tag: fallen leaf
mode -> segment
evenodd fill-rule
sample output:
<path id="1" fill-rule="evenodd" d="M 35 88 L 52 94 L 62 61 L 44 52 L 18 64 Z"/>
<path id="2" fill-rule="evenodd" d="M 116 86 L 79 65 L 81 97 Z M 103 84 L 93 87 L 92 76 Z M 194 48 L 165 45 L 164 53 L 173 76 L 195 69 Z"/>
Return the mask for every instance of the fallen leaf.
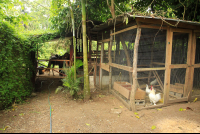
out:
<path id="1" fill-rule="evenodd" d="M 193 102 L 196 102 L 197 100 L 197 98 L 195 98 Z"/>
<path id="2" fill-rule="evenodd" d="M 179 111 L 185 111 L 187 109 L 180 108 Z"/>
<path id="3" fill-rule="evenodd" d="M 186 107 L 186 110 L 192 110 L 193 111 L 190 107 Z"/>
<path id="4" fill-rule="evenodd" d="M 53 109 L 50 110 L 53 111 Z"/>
<path id="5" fill-rule="evenodd" d="M 4 132 L 8 127 L 7 125 L 4 129 Z"/>
<path id="6" fill-rule="evenodd" d="M 123 108 L 121 105 L 120 108 Z"/>
<path id="7" fill-rule="evenodd" d="M 14 111 L 16 109 L 11 109 Z"/>
<path id="8" fill-rule="evenodd" d="M 157 109 L 158 111 L 162 111 L 162 109 Z"/>
<path id="9" fill-rule="evenodd" d="M 138 113 L 136 112 L 133 113 L 136 115 L 138 115 Z"/>
<path id="10" fill-rule="evenodd" d="M 18 115 L 22 116 L 25 115 L 23 114 L 25 113 L 22 113 Z"/>
<path id="11" fill-rule="evenodd" d="M 156 126 L 152 126 L 151 128 L 152 130 L 156 128 Z"/>
<path id="12" fill-rule="evenodd" d="M 86 123 L 87 126 L 89 126 L 91 125 Z"/>
<path id="13" fill-rule="evenodd" d="M 136 115 L 135 117 L 139 119 L 140 117 Z"/>

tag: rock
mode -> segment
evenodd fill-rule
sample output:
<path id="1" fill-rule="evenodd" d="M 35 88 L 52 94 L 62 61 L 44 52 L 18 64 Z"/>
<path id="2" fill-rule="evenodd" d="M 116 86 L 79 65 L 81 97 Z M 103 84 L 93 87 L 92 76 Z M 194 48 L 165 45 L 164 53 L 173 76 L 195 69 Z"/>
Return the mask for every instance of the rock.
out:
<path id="1" fill-rule="evenodd" d="M 31 97 L 33 97 L 37 96 L 37 94 L 33 92 L 31 95 Z"/>
<path id="2" fill-rule="evenodd" d="M 121 114 L 122 112 L 122 110 L 120 109 L 111 109 L 111 113 L 117 114 Z"/>

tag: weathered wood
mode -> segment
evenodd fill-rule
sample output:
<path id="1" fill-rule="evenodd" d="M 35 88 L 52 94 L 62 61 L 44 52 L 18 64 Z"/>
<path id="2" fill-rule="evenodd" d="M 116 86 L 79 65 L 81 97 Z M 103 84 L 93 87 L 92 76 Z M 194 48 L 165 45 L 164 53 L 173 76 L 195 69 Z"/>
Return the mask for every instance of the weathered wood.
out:
<path id="1" fill-rule="evenodd" d="M 175 28 L 171 28 L 172 32 L 187 33 L 192 33 L 192 30 L 186 29 Z"/>
<path id="2" fill-rule="evenodd" d="M 153 105 L 140 108 L 136 108 L 138 112 L 140 110 L 149 109 L 158 108 L 166 106 L 167 105 L 161 104 L 156 104 L 158 105 Z"/>
<path id="3" fill-rule="evenodd" d="M 117 68 L 130 72 L 132 72 L 132 69 L 134 68 L 126 66 L 113 63 L 109 63 L 110 66 L 113 67 Z"/>
<path id="4" fill-rule="evenodd" d="M 193 84 L 194 76 L 194 71 L 195 65 L 194 67 L 195 62 L 196 48 L 196 39 L 197 37 L 195 31 L 193 34 L 192 41 L 192 45 L 191 60 L 191 66 L 192 64 L 191 69 L 189 81 L 188 84 L 189 82 L 188 87 L 189 90 L 188 91 L 188 100 L 190 100 L 192 95 Z"/>
<path id="5" fill-rule="evenodd" d="M 184 92 L 184 86 L 176 85 L 174 85 L 170 84 L 170 91 L 173 91 L 174 92 L 183 94 Z"/>
<path id="6" fill-rule="evenodd" d="M 137 28 L 137 25 L 135 25 L 124 29 L 111 34 L 109 35 L 114 35 L 127 31 Z"/>
<path id="7" fill-rule="evenodd" d="M 194 66 L 194 68 L 200 68 L 200 64 L 195 64 L 191 66 Z"/>
<path id="8" fill-rule="evenodd" d="M 112 59 L 111 54 L 113 42 L 113 36 L 110 36 L 110 40 L 108 52 L 109 62 L 109 64 L 112 63 Z M 112 68 L 110 65 L 109 68 L 110 66 L 109 70 L 110 68 L 109 75 L 109 92 L 112 88 Z M 110 31 L 111 35 L 113 31 L 111 29 Z"/>
<path id="9" fill-rule="evenodd" d="M 193 56 L 192 55 L 192 36 L 193 38 L 192 33 L 193 32 L 189 33 L 188 45 L 187 58 L 187 63 L 188 67 L 186 68 L 185 83 L 184 91 L 183 95 L 184 97 L 188 96 L 189 90 L 189 81 L 191 78 L 192 60 Z"/>
<path id="10" fill-rule="evenodd" d="M 115 92 L 112 88 L 112 90 L 110 92 L 120 100 L 131 112 L 131 109 L 130 104 L 129 104 L 116 93 Z"/>
<path id="11" fill-rule="evenodd" d="M 140 78 L 136 78 L 139 79 L 148 79 L 150 77 L 138 77 Z M 150 78 L 155 78 L 155 76 L 151 76 Z"/>
<path id="12" fill-rule="evenodd" d="M 165 68 L 166 68 L 165 72 L 164 91 L 164 104 L 167 104 L 169 98 L 170 84 L 170 79 L 171 69 L 170 69 L 172 54 L 172 43 L 173 31 L 172 33 L 170 28 L 167 29 L 166 42 L 166 51 Z"/>
<path id="13" fill-rule="evenodd" d="M 97 41 L 100 42 L 105 43 L 110 41 L 110 39 L 104 39 Z"/>
<path id="14" fill-rule="evenodd" d="M 101 65 L 100 65 L 102 69 L 103 69 L 109 72 L 110 71 L 110 67 L 109 64 L 101 63 Z"/>
<path id="15" fill-rule="evenodd" d="M 152 64 L 159 65 L 165 65 L 165 63 L 156 62 L 152 62 Z"/>
<path id="16" fill-rule="evenodd" d="M 160 87 L 162 90 L 163 93 L 164 91 L 164 87 L 162 82 L 157 72 L 155 71 L 153 71 L 155 78 L 156 76 L 157 81 L 160 86 Z"/>
<path id="17" fill-rule="evenodd" d="M 186 64 L 172 64 L 171 66 L 170 64 L 170 69 L 179 68 L 187 68 L 189 66 Z"/>
<path id="18" fill-rule="evenodd" d="M 101 51 L 100 64 L 103 63 L 104 47 L 104 43 L 102 42 L 101 47 Z M 102 91 L 102 70 L 103 72 L 102 68 L 100 68 L 99 81 L 100 88 Z M 103 41 L 103 31 L 102 33 L 102 39 Z"/>
<path id="19" fill-rule="evenodd" d="M 164 26 L 162 27 L 149 25 L 141 25 L 141 28 L 145 28 L 156 29 L 165 29 L 166 30 L 168 28 Z"/>
<path id="20" fill-rule="evenodd" d="M 172 100 L 168 100 L 167 104 L 168 102 L 168 104 L 173 103 L 181 102 L 186 101 L 188 101 L 188 99 L 189 98 L 185 97 L 184 98 Z"/>
<path id="21" fill-rule="evenodd" d="M 160 68 L 137 68 L 137 71 L 140 72 L 147 71 L 160 70 L 165 70 L 167 68 L 163 67 L 158 67 Z"/>
<path id="22" fill-rule="evenodd" d="M 135 96 L 137 88 L 137 66 L 138 54 L 138 50 L 139 42 L 141 34 L 141 28 L 139 22 L 137 22 L 137 32 L 135 40 L 134 51 L 133 66 L 133 84 L 130 97 L 130 105 L 133 112 L 137 111 L 136 110 L 135 101 Z"/>

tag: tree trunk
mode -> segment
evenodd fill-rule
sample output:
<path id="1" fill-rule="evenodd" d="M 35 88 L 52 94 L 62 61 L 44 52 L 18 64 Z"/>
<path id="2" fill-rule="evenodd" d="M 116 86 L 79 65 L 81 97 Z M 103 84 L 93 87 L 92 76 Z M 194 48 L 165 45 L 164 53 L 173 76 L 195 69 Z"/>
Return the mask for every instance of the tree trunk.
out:
<path id="1" fill-rule="evenodd" d="M 133 66 L 133 84 L 130 97 L 130 103 L 132 111 L 134 112 L 136 111 L 135 102 L 135 95 L 137 88 L 137 67 L 138 53 L 138 49 L 141 32 L 141 29 L 139 24 L 136 25 L 138 25 L 136 37 L 135 41 L 134 50 Z"/>
<path id="2" fill-rule="evenodd" d="M 88 67 L 87 52 L 87 47 L 86 32 L 86 17 L 85 4 L 85 0 L 81 0 L 82 6 L 82 20 L 83 36 L 83 52 L 84 68 L 84 100 L 89 100 L 90 98 L 90 91 L 89 82 Z"/>
<path id="3" fill-rule="evenodd" d="M 75 30 L 74 19 L 73 10 L 72 9 L 70 0 L 68 0 L 69 5 L 70 7 L 71 17 L 72 23 L 73 35 L 73 39 L 74 53 L 74 80 L 76 80 L 76 47 L 75 34 Z"/>

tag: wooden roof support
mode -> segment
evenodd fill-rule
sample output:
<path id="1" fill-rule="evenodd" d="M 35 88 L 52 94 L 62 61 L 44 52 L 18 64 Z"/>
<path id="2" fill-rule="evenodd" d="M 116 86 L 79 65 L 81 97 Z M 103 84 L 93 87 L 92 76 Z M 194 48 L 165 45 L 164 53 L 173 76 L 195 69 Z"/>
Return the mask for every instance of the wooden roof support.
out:
<path id="1" fill-rule="evenodd" d="M 135 41 L 134 50 L 133 66 L 133 84 L 130 96 L 130 106 L 132 111 L 134 112 L 136 111 L 135 100 L 135 96 L 137 88 L 137 64 L 138 54 L 138 50 L 139 42 L 141 34 L 141 28 L 139 22 L 137 22 L 137 32 Z"/>

